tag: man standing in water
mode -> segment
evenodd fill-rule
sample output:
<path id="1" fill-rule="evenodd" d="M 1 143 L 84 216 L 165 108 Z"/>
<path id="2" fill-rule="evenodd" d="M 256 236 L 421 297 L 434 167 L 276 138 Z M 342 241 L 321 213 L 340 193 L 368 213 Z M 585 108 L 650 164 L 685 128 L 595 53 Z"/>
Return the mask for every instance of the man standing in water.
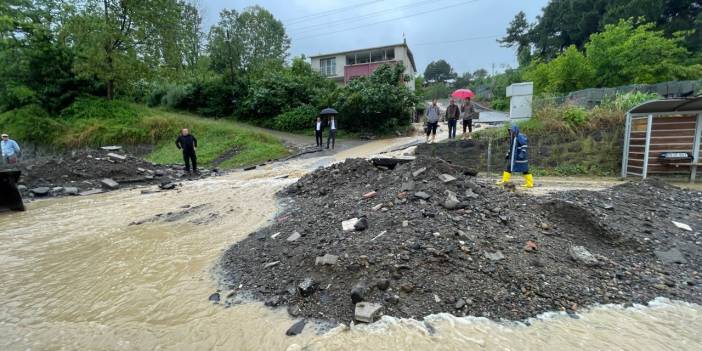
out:
<path id="1" fill-rule="evenodd" d="M 436 132 L 438 127 L 438 123 L 440 116 L 440 111 L 437 105 L 437 101 L 435 98 L 432 102 L 432 105 L 427 108 L 426 117 L 427 115 L 426 139 L 426 141 L 428 144 L 430 135 L 432 135 L 431 141 L 434 142 L 435 140 Z"/>
<path id="2" fill-rule="evenodd" d="M 460 109 L 455 103 L 454 99 L 450 99 L 450 103 L 446 110 L 446 118 L 448 123 L 449 139 L 455 139 L 457 126 L 457 121 L 460 115 Z"/>
<path id="3" fill-rule="evenodd" d="M 193 173 L 198 174 L 196 153 L 197 147 L 197 140 L 194 136 L 190 134 L 188 128 L 183 128 L 181 131 L 181 135 L 177 138 L 176 142 L 176 146 L 183 151 L 183 157 L 185 165 L 185 170 L 187 173 L 191 173 L 190 164 L 192 161 L 192 167 Z"/>
<path id="4" fill-rule="evenodd" d="M 0 148 L 2 153 L 3 162 L 7 164 L 13 164 L 17 163 L 20 150 L 19 145 L 13 140 L 9 138 L 8 134 L 1 134 Z"/>

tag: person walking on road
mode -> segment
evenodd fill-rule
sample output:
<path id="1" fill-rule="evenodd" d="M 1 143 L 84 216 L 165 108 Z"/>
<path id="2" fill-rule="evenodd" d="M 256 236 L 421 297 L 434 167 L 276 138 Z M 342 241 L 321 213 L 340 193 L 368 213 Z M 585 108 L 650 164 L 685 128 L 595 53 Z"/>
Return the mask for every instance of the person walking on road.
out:
<path id="1" fill-rule="evenodd" d="M 18 158 L 21 150 L 17 142 L 9 138 L 8 134 L 3 133 L 1 136 L 0 146 L 4 163 L 9 164 L 15 164 L 18 162 Z"/>
<path id="2" fill-rule="evenodd" d="M 330 115 L 328 124 L 329 126 L 329 132 L 327 140 L 327 144 L 326 149 L 329 149 L 330 145 L 330 140 L 331 142 L 331 148 L 334 149 L 336 133 L 337 131 L 337 126 L 334 115 Z"/>
<path id="3" fill-rule="evenodd" d="M 457 121 L 460 116 L 460 108 L 455 104 L 455 100 L 451 99 L 448 107 L 447 107 L 445 115 L 448 123 L 449 139 L 455 139 L 457 126 Z"/>
<path id="4" fill-rule="evenodd" d="M 440 116 L 440 110 L 437 105 L 437 101 L 435 98 L 427 109 L 426 115 L 427 119 L 426 136 L 426 142 L 429 143 L 429 138 L 431 134 L 432 137 L 431 142 L 433 143 L 435 141 L 436 133 Z"/>
<path id="5" fill-rule="evenodd" d="M 520 172 L 524 174 L 525 182 L 522 186 L 526 188 L 533 188 L 534 183 L 533 176 L 529 171 L 528 164 L 528 140 L 526 136 L 520 132 L 517 125 L 512 125 L 509 130 L 510 144 L 510 148 L 506 156 L 506 164 L 501 181 L 497 182 L 497 185 L 503 185 L 509 182 L 512 173 L 516 172 Z"/>
<path id="6" fill-rule="evenodd" d="M 473 138 L 471 137 L 473 127 L 472 120 L 475 113 L 475 109 L 469 97 L 464 102 L 461 107 L 461 116 L 463 128 L 463 140 Z M 468 130 L 468 134 L 466 134 L 466 130 Z"/>
<path id="7" fill-rule="evenodd" d="M 317 119 L 315 125 L 315 130 L 316 146 L 320 148 L 322 147 L 323 141 L 323 132 L 324 126 L 321 117 L 317 117 Z"/>
<path id="8" fill-rule="evenodd" d="M 176 146 L 183 151 L 183 157 L 185 165 L 185 171 L 190 174 L 191 172 L 191 161 L 192 163 L 192 169 L 193 173 L 198 174 L 196 152 L 198 144 L 197 145 L 197 140 L 194 136 L 190 134 L 188 128 L 184 128 L 181 130 L 181 134 L 176 140 Z"/>

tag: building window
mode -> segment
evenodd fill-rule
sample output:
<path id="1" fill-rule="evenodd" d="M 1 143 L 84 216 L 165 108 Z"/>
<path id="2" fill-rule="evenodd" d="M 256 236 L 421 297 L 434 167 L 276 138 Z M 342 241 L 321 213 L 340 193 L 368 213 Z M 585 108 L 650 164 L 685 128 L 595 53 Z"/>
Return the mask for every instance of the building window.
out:
<path id="1" fill-rule="evenodd" d="M 356 63 L 358 64 L 362 64 L 369 63 L 371 54 L 370 52 L 361 52 L 356 54 Z"/>
<path id="2" fill-rule="evenodd" d="M 324 76 L 335 76 L 336 74 L 336 58 L 332 57 L 334 58 L 330 58 L 322 59 L 320 61 L 320 73 Z"/>
<path id="3" fill-rule="evenodd" d="M 395 52 L 394 48 L 390 48 L 385 50 L 386 56 L 386 60 L 394 60 L 395 58 Z"/>
<path id="4" fill-rule="evenodd" d="M 350 55 L 346 55 L 346 65 L 352 65 L 356 64 L 356 55 L 354 54 L 348 54 Z"/>

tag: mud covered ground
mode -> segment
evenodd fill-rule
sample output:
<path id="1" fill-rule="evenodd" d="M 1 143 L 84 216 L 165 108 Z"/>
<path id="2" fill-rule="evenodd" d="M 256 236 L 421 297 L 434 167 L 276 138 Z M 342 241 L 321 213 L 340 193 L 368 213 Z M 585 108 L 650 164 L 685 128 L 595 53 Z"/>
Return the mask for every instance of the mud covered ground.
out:
<path id="1" fill-rule="evenodd" d="M 347 323 L 354 319 L 354 302 L 364 301 L 383 305 L 379 314 L 417 318 L 443 312 L 500 319 L 521 320 L 547 311 L 564 310 L 574 315 L 581 307 L 599 303 L 645 303 L 659 296 L 702 304 L 700 268 L 702 261 L 702 193 L 670 186 L 656 181 L 631 182 L 598 192 L 572 191 L 537 197 L 521 192 L 509 192 L 465 174 L 464 170 L 439 160 L 419 159 L 391 170 L 373 166 L 368 160 L 354 159 L 308 174 L 280 194 L 285 211 L 273 223 L 227 249 L 219 264 L 228 289 L 226 304 L 241 296 L 258 298 L 271 307 L 286 306 L 290 315 Z M 343 232 L 342 220 L 365 217 L 367 229 Z M 457 179 L 443 182 L 441 174 L 449 174 Z"/>
<path id="2" fill-rule="evenodd" d="M 99 190 L 112 190 L 122 187 L 136 185 L 168 183 L 188 177 L 183 170 L 183 166 L 179 165 L 169 166 L 153 164 L 138 157 L 119 151 L 93 150 L 71 151 L 63 155 L 24 161 L 13 167 L 21 170 L 22 174 L 18 184 L 25 198 L 30 197 L 73 195 L 84 192 Z M 106 178 L 111 179 L 118 183 L 118 187 L 106 186 L 100 182 Z M 201 175 L 211 175 L 210 171 L 201 169 Z M 4 164 L 3 168 L 11 167 Z"/>

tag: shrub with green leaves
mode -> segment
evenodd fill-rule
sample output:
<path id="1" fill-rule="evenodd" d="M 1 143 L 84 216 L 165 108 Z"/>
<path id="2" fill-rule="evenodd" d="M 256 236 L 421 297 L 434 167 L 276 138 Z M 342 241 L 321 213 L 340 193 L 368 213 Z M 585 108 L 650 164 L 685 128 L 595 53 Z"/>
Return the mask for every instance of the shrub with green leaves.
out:
<path id="1" fill-rule="evenodd" d="M 318 109 L 312 106 L 306 105 L 302 105 L 275 117 L 273 124 L 274 128 L 278 130 L 293 132 L 309 129 L 313 126 L 317 116 L 319 113 Z"/>
<path id="2" fill-rule="evenodd" d="M 29 142 L 39 144 L 48 144 L 52 143 L 54 139 L 64 131 L 66 127 L 61 121 L 51 118 L 45 110 L 38 105 L 32 104 L 0 114 L 0 131 L 9 134 L 14 139 L 21 143 Z"/>
<path id="3" fill-rule="evenodd" d="M 627 111 L 636 106 L 642 103 L 647 101 L 659 99 L 659 95 L 655 93 L 637 92 L 630 92 L 632 93 L 618 94 L 613 98 L 605 100 L 602 104 L 602 106 L 614 109 L 621 111 Z"/>
<path id="4" fill-rule="evenodd" d="M 577 106 L 567 106 L 563 111 L 563 120 L 572 125 L 577 126 L 584 124 L 588 119 L 588 111 L 582 108 Z"/>

